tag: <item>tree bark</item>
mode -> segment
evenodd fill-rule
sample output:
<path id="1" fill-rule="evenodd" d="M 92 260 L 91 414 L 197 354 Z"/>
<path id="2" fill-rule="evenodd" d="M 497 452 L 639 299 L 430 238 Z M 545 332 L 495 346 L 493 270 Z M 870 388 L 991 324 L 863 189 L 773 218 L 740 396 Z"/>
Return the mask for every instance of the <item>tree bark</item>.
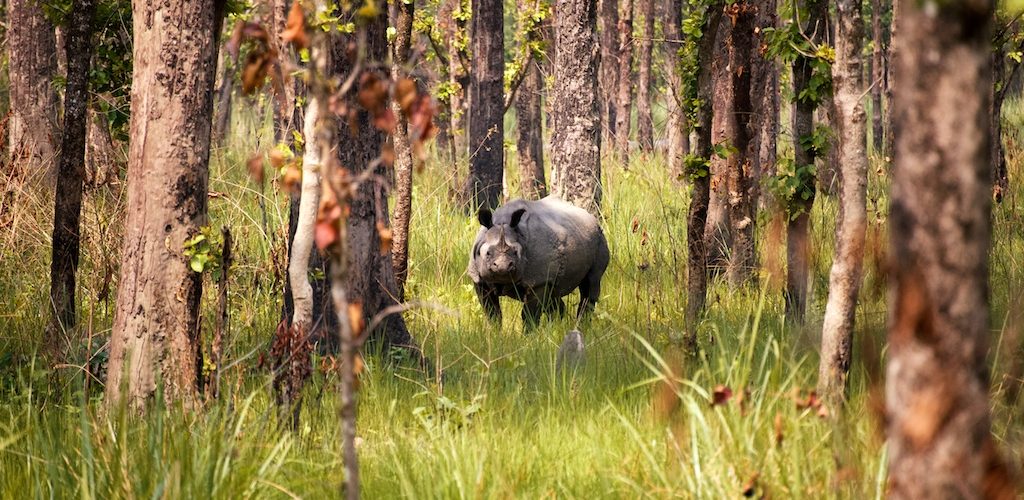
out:
<path id="1" fill-rule="evenodd" d="M 806 200 L 799 196 L 792 200 L 788 209 L 791 215 L 787 223 L 787 278 L 785 298 L 787 320 L 797 323 L 803 322 L 806 309 L 809 275 L 810 215 L 814 200 L 814 182 L 810 181 L 806 187 L 813 194 Z M 802 99 L 795 97 L 795 104 L 792 110 L 794 163 L 797 167 L 815 164 L 814 151 L 801 145 L 801 139 L 814 133 L 814 112 L 817 105 L 812 99 Z M 816 45 L 820 43 L 824 35 L 824 19 L 827 3 L 823 0 L 804 0 L 807 14 L 807 19 L 801 30 Z M 799 96 L 808 85 L 813 72 L 809 58 L 800 55 L 793 64 L 793 76 L 794 96 Z"/>
<path id="2" fill-rule="evenodd" d="M 302 89 L 300 80 L 291 78 L 288 74 L 284 72 L 280 63 L 275 63 L 275 67 L 272 71 L 278 72 L 282 82 L 283 95 L 275 96 L 273 111 L 275 138 L 278 143 L 291 143 L 292 132 L 296 130 L 304 121 L 300 107 L 296 107 L 296 100 Z M 281 35 L 286 29 L 288 14 L 293 0 L 271 0 L 269 3 L 272 27 L 270 35 L 271 40 L 280 57 L 284 59 L 295 59 L 294 54 L 289 45 L 283 42 Z"/>
<path id="3" fill-rule="evenodd" d="M 852 355 L 854 324 L 857 299 L 861 284 L 867 223 L 866 200 L 867 168 L 866 117 L 863 101 L 865 90 L 861 58 L 864 26 L 860 0 L 837 0 L 836 47 L 836 59 L 832 67 L 840 167 L 839 215 L 836 230 L 835 253 L 830 274 L 829 291 L 822 330 L 822 350 L 819 368 L 818 391 L 835 409 L 844 401 Z"/>
<path id="4" fill-rule="evenodd" d="M 898 76 L 892 103 L 897 136 L 890 213 L 890 237 L 892 280 L 886 375 L 886 424 L 889 475 L 888 495 L 892 498 L 1011 498 L 1016 496 L 990 434 L 988 361 L 990 327 L 988 274 L 991 233 L 991 155 L 988 117 L 991 80 L 990 31 L 994 2 L 922 3 L 906 0 L 899 2 L 901 22 L 895 45 L 899 47 L 895 64 Z"/>
<path id="5" fill-rule="evenodd" d="M 665 42 L 663 46 L 663 54 L 669 93 L 667 100 L 668 113 L 667 128 L 667 158 L 669 171 L 674 179 L 682 179 L 685 175 L 685 158 L 690 149 L 687 119 L 684 102 L 684 84 L 679 52 L 683 45 L 682 16 L 684 0 L 666 0 L 665 9 L 664 32 Z"/>
<path id="6" fill-rule="evenodd" d="M 68 63 L 64 101 L 64 116 L 55 201 L 52 246 L 50 297 L 53 314 L 50 319 L 46 342 L 53 361 L 62 362 L 64 349 L 62 343 L 64 334 L 73 330 L 76 323 L 76 276 L 79 260 L 80 238 L 80 219 L 85 169 L 86 136 L 89 104 L 88 78 L 92 47 L 91 41 L 93 18 L 96 6 L 95 0 L 76 0 L 73 4 L 69 20 L 65 51 Z"/>
<path id="7" fill-rule="evenodd" d="M 600 43 L 601 53 L 600 64 L 601 118 L 603 126 L 602 140 L 604 145 L 614 145 L 615 135 L 619 68 L 619 44 L 618 25 L 619 21 L 618 0 L 600 0 Z"/>
<path id="8" fill-rule="evenodd" d="M 360 106 L 350 127 L 342 123 L 336 132 L 339 144 L 345 145 L 337 150 L 339 165 L 349 169 L 355 177 L 369 175 L 368 180 L 360 183 L 350 203 L 350 210 L 346 224 L 347 242 L 347 270 L 343 286 L 351 303 L 362 305 L 362 316 L 368 322 L 378 314 L 397 304 L 398 292 L 391 251 L 385 244 L 382 248 L 380 228 L 385 229 L 389 223 L 387 192 L 382 182 L 387 176 L 386 167 L 378 160 L 386 136 L 372 124 L 370 114 Z M 416 360 L 421 360 L 421 351 L 409 331 L 401 313 L 391 313 L 381 322 L 379 330 L 367 333 L 381 344 L 382 352 L 389 353 L 392 348 L 403 348 L 410 352 Z M 385 61 L 387 53 L 387 42 L 385 36 L 387 21 L 386 16 L 381 15 L 367 22 L 365 52 L 367 61 Z M 334 44 L 331 58 L 332 74 L 349 75 L 354 68 L 354 63 L 345 53 L 345 43 Z M 346 98 L 354 102 L 357 89 L 352 89 Z M 332 280 L 338 270 L 332 269 Z"/>
<path id="9" fill-rule="evenodd" d="M 754 248 L 754 231 L 756 224 L 754 209 L 755 192 L 753 178 L 755 162 L 759 152 L 754 134 L 751 129 L 751 117 L 756 111 L 752 104 L 751 88 L 752 60 L 756 7 L 746 2 L 736 2 L 725 8 L 731 24 L 727 41 L 731 98 L 731 111 L 726 117 L 726 135 L 736 150 L 727 160 L 726 187 L 732 245 L 728 266 L 728 278 L 731 285 L 737 287 L 747 283 L 753 274 L 755 257 Z"/>
<path id="10" fill-rule="evenodd" d="M 754 162 L 752 188 L 755 193 L 752 198 L 753 206 L 752 210 L 755 214 L 758 208 L 774 207 L 774 203 L 760 186 L 761 180 L 776 173 L 777 151 L 777 143 L 779 132 L 780 96 L 778 72 L 775 60 L 767 55 L 765 48 L 768 42 L 765 36 L 765 29 L 777 27 L 777 0 L 764 0 L 757 4 L 757 12 L 755 21 L 754 48 L 751 53 L 751 100 L 756 111 L 751 118 L 751 125 L 757 152 L 751 153 Z"/>
<path id="11" fill-rule="evenodd" d="M 542 132 L 543 112 L 541 100 L 542 81 L 539 63 L 534 58 L 530 58 L 524 79 L 520 85 L 515 98 L 515 104 L 517 123 L 517 151 L 520 174 L 522 196 L 529 199 L 540 199 L 547 195 L 544 170 Z"/>
<path id="12" fill-rule="evenodd" d="M 393 99 L 391 103 L 392 111 L 397 118 L 397 125 L 392 136 L 395 158 L 393 167 L 395 179 L 395 205 L 392 256 L 399 302 L 405 300 L 405 284 L 408 274 L 409 250 L 409 236 L 412 212 L 413 164 L 412 150 L 408 134 L 409 123 L 398 102 Z M 396 36 L 393 43 L 393 58 L 392 77 L 396 82 L 405 75 L 410 55 L 415 2 L 398 1 L 392 4 L 397 11 Z"/>
<path id="13" fill-rule="evenodd" d="M 288 280 L 290 287 L 293 309 L 290 324 L 304 335 L 309 333 L 313 324 L 313 314 L 314 292 L 309 278 L 310 256 L 313 251 L 314 229 L 318 211 L 321 186 L 321 172 L 323 164 L 317 140 L 317 128 L 329 126 L 327 117 L 321 119 L 319 114 L 320 104 L 316 96 L 311 96 L 307 105 L 304 130 L 305 145 L 302 161 L 302 172 L 301 193 L 298 197 L 299 206 L 294 234 L 291 240 L 288 268 Z M 310 58 L 315 61 L 321 56 L 315 54 Z M 320 49 L 313 47 L 314 53 Z"/>
<path id="14" fill-rule="evenodd" d="M 651 104 L 652 70 L 652 59 L 654 32 L 654 0 L 639 0 L 639 6 L 640 14 L 643 18 L 643 32 L 638 60 L 637 107 L 637 139 L 640 150 L 646 152 L 651 152 L 654 148 L 654 139 L 653 120 Z"/>
<path id="15" fill-rule="evenodd" d="M 7 34 L 9 93 L 8 152 L 10 160 L 9 168 L 21 175 L 33 173 L 32 177 L 43 176 L 51 179 L 55 171 L 55 161 L 57 142 L 56 126 L 57 122 L 57 96 L 51 81 L 56 73 L 55 35 L 53 27 L 46 18 L 37 0 L 9 0 L 7 7 Z"/>
<path id="16" fill-rule="evenodd" d="M 686 342 L 692 351 L 696 346 L 697 338 L 697 326 L 706 301 L 707 281 L 707 252 L 704 236 L 710 192 L 710 172 L 691 172 L 691 182 L 692 188 L 687 218 L 687 277 Z M 715 88 L 714 73 L 709 64 L 714 56 L 718 30 L 722 15 L 721 3 L 713 2 L 706 9 L 701 38 L 698 49 L 698 69 L 697 80 L 699 105 L 695 154 L 706 161 L 712 156 L 711 126 L 713 110 L 712 98 Z"/>
<path id="17" fill-rule="evenodd" d="M 704 235 L 707 252 L 707 267 L 712 275 L 717 275 L 726 271 L 732 246 L 731 224 L 729 219 L 728 190 L 729 157 L 712 154 L 710 158 L 710 168 L 711 186 L 706 225 Z M 729 135 L 727 124 L 733 115 L 732 88 L 733 80 L 729 70 L 728 44 L 731 34 L 732 22 L 721 22 L 718 29 L 714 53 L 722 56 L 714 58 L 709 64 L 714 74 L 715 83 L 712 96 L 713 115 L 711 121 L 711 139 L 713 145 L 735 147 L 734 138 Z M 729 152 L 730 156 L 736 153 Z"/>
<path id="18" fill-rule="evenodd" d="M 597 79 L 599 52 L 596 29 L 596 4 L 587 0 L 558 0 L 556 33 L 558 50 L 555 65 L 555 83 L 553 95 L 556 134 L 552 138 L 552 165 L 559 165 L 559 174 L 552 186 L 555 195 L 599 217 L 602 194 L 600 157 L 601 127 Z"/>
<path id="19" fill-rule="evenodd" d="M 466 0 L 447 0 L 443 5 L 446 11 L 451 13 L 447 18 L 442 20 L 442 24 L 448 56 L 449 70 L 449 83 L 453 90 L 449 98 L 451 146 L 451 153 L 453 157 L 453 164 L 458 164 L 468 153 L 468 141 L 465 128 L 469 79 L 463 63 L 467 58 L 464 50 L 460 48 L 460 38 L 466 30 L 465 22 L 455 18 L 455 11 L 460 13 Z"/>
<path id="20" fill-rule="evenodd" d="M 111 185 L 119 181 L 124 165 L 123 149 L 120 143 L 115 144 L 106 115 L 94 105 L 88 110 L 85 155 L 85 184 L 92 188 Z"/>
<path id="21" fill-rule="evenodd" d="M 872 40 L 873 44 L 871 70 L 871 82 L 870 86 L 872 106 L 872 143 L 874 151 L 882 151 L 884 123 L 883 117 L 885 113 L 882 96 L 885 84 L 884 80 L 885 68 L 884 54 L 885 46 L 882 27 L 882 17 L 883 13 L 882 0 L 871 0 L 872 16 Z"/>
<path id="22" fill-rule="evenodd" d="M 633 74 L 632 70 L 633 58 L 633 0 L 622 0 L 618 28 L 619 41 L 618 50 L 619 54 L 618 63 L 618 84 L 616 100 L 615 151 L 619 158 L 628 158 L 633 92 Z"/>
<path id="23" fill-rule="evenodd" d="M 483 207 L 494 209 L 500 204 L 503 186 L 504 156 L 503 148 L 504 130 L 503 122 L 504 102 L 503 2 L 499 0 L 473 0 L 472 10 L 473 14 L 471 34 L 472 58 L 472 77 L 470 86 L 469 141 L 470 153 L 470 166 L 465 191 L 472 208 Z"/>
<path id="24" fill-rule="evenodd" d="M 117 303 L 112 334 L 106 398 L 109 406 L 125 401 L 139 410 L 154 395 L 159 382 L 167 403 L 179 402 L 186 407 L 194 407 L 200 383 L 202 361 L 199 334 L 199 307 L 202 290 L 202 275 L 191 270 L 184 254 L 184 245 L 207 221 L 207 196 L 213 86 L 216 68 L 216 52 L 225 1 L 172 0 L 158 6 L 142 0 L 133 3 L 133 59 L 131 137 L 128 179 L 128 206 Z"/>

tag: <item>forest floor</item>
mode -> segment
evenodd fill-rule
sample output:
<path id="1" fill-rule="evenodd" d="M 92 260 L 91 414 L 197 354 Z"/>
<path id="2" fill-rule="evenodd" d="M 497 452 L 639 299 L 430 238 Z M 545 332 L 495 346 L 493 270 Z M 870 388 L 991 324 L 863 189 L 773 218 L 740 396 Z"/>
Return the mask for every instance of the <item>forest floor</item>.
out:
<path id="1" fill-rule="evenodd" d="M 678 497 L 868 498 L 881 496 L 885 481 L 881 375 L 886 314 L 883 270 L 886 169 L 877 158 L 870 173 L 867 275 L 857 312 L 856 349 L 847 411 L 823 407 L 809 394 L 816 384 L 818 347 L 837 212 L 834 200 L 820 196 L 813 213 L 812 284 L 807 326 L 783 325 L 784 235 L 766 215 L 758 221 L 760 272 L 755 286 L 733 290 L 717 279 L 712 282 L 698 357 L 682 358 L 670 347 L 680 338 L 685 300 L 687 190 L 668 177 L 662 157 L 636 154 L 627 165 L 605 163 L 604 225 L 613 256 L 594 318 L 581 326 L 586 344 L 586 362 L 575 374 L 555 373 L 555 352 L 564 334 L 576 326 L 572 320 L 545 321 L 534 333 L 522 334 L 518 303 L 502 301 L 506 312 L 501 330 L 484 320 L 464 268 L 478 223 L 455 207 L 449 194 L 451 167 L 433 160 L 416 177 L 407 298 L 431 305 L 406 312 L 413 334 L 444 373 L 442 384 L 410 367 L 369 354 L 361 383 L 358 426 L 363 492 L 366 498 L 521 498 Z M 231 289 L 231 329 L 221 397 L 199 411 L 152 411 L 143 419 L 122 410 L 103 414 L 98 381 L 83 391 L 84 363 L 102 367 L 116 292 L 124 186 L 86 193 L 79 301 L 84 331 L 69 365 L 52 378 L 36 358 L 46 322 L 52 198 L 19 189 L 0 228 L 0 485 L 3 496 L 135 498 L 333 497 L 343 483 L 336 374 L 321 371 L 322 357 L 307 388 L 297 432 L 279 432 L 268 371 L 257 366 L 280 317 L 288 195 L 270 186 L 263 192 L 249 179 L 245 163 L 252 152 L 272 146 L 266 122 L 240 114 L 227 146 L 214 152 L 211 168 L 211 225 L 231 227 L 236 239 Z M 1021 309 L 1020 283 L 1024 276 L 1024 191 L 1020 184 L 1024 103 L 1010 102 L 1006 115 L 1012 190 L 995 210 L 992 266 L 992 397 L 994 432 L 1005 454 L 1018 465 L 1024 457 L 1024 413 L 1009 381 L 1020 377 L 1020 338 L 1006 311 Z M 215 285 L 207 277 L 203 328 L 208 346 L 215 308 Z"/>

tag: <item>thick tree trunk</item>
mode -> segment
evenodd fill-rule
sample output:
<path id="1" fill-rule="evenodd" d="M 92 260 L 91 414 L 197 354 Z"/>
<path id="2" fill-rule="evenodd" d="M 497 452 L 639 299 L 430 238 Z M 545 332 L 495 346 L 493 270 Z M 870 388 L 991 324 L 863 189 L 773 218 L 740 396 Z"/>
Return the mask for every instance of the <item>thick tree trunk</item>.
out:
<path id="1" fill-rule="evenodd" d="M 470 167 L 465 189 L 466 196 L 473 208 L 482 207 L 493 209 L 500 204 L 503 189 L 504 155 L 503 149 L 504 129 L 503 123 L 504 103 L 503 2 L 499 0 L 473 0 L 472 10 L 473 14 L 471 35 L 472 67 L 472 78 L 470 86 L 469 139 Z"/>
<path id="2" fill-rule="evenodd" d="M 338 148 L 339 165 L 349 169 L 354 176 L 370 175 L 368 180 L 360 183 L 350 203 L 350 211 L 347 221 L 347 272 L 331 268 L 332 279 L 339 272 L 346 274 L 343 286 L 351 303 L 362 305 L 362 316 L 368 324 L 376 315 L 397 304 L 398 291 L 391 252 L 387 245 L 382 246 L 381 229 L 386 229 L 389 221 L 387 191 L 379 180 L 387 177 L 386 167 L 378 161 L 386 136 L 372 124 L 370 114 L 360 106 L 352 126 L 341 125 L 337 131 L 339 143 L 347 146 Z M 381 323 L 378 331 L 367 332 L 374 339 L 380 341 L 382 352 L 387 353 L 393 348 L 405 348 L 417 359 L 421 359 L 421 351 L 409 331 L 401 313 L 390 313 Z M 381 15 L 369 22 L 366 28 L 366 58 L 370 61 L 385 61 L 387 52 L 385 33 L 387 22 L 386 16 Z M 346 44 L 334 44 L 332 56 L 333 74 L 348 75 L 353 69 L 353 62 L 344 52 Z M 357 90 L 352 88 L 350 99 L 354 100 Z"/>
<path id="3" fill-rule="evenodd" d="M 21 176 L 52 178 L 55 169 L 55 160 L 57 144 L 57 96 L 51 81 L 57 72 L 54 28 L 45 17 L 37 0 L 7 0 L 7 36 L 9 91 L 8 151 L 10 162 L 8 167 Z"/>
<path id="4" fill-rule="evenodd" d="M 901 19 L 895 64 L 898 76 L 893 103 L 894 122 L 899 133 L 896 146 L 891 201 L 891 270 L 889 345 L 886 372 L 886 424 L 889 474 L 888 495 L 893 498 L 1015 498 L 990 432 L 988 361 L 990 327 L 988 278 L 991 223 L 989 104 L 991 80 L 990 31 L 994 2 L 922 3 L 904 0 L 899 4 Z"/>
<path id="5" fill-rule="evenodd" d="M 139 410 L 161 384 L 165 400 L 193 407 L 200 382 L 202 360 L 199 333 L 199 307 L 202 290 L 202 275 L 191 270 L 184 254 L 184 245 L 207 221 L 207 197 L 213 85 L 216 71 L 216 51 L 225 1 L 173 0 L 157 6 L 142 0 L 133 3 L 133 60 L 131 138 L 128 175 L 129 195 L 119 288 L 112 337 L 106 397 L 111 406 L 125 400 Z"/>
<path id="6" fill-rule="evenodd" d="M 683 0 L 666 0 L 665 7 L 666 13 L 663 27 L 665 40 L 663 47 L 663 55 L 669 94 L 667 98 L 668 116 L 666 127 L 667 131 L 667 158 L 669 171 L 674 179 L 682 179 L 685 174 L 685 158 L 690 149 L 687 119 L 684 102 L 684 79 L 680 62 L 681 58 L 679 54 L 684 36 L 682 25 Z"/>
<path id="7" fill-rule="evenodd" d="M 867 168 L 866 119 L 863 98 L 866 91 L 863 79 L 861 57 L 864 29 L 860 0 L 838 0 L 837 5 L 836 46 L 836 59 L 832 69 L 838 143 L 840 171 L 839 214 L 836 231 L 835 253 L 830 274 L 829 293 L 822 330 L 822 350 L 819 370 L 818 391 L 835 408 L 844 401 L 852 355 L 853 330 L 857 299 L 861 283 L 867 223 L 866 201 Z"/>
<path id="8" fill-rule="evenodd" d="M 552 164 L 560 166 L 559 174 L 552 188 L 553 192 L 562 199 L 587 210 L 599 217 L 602 194 L 600 153 L 601 127 L 597 79 L 599 52 L 596 29 L 596 4 L 587 0 L 559 0 L 556 7 L 558 11 L 556 33 L 558 50 L 555 65 L 555 83 L 553 95 L 555 123 L 552 141 Z"/>
<path id="9" fill-rule="evenodd" d="M 601 118 L 603 126 L 602 141 L 607 147 L 613 145 L 616 136 L 615 132 L 619 69 L 619 38 L 618 25 L 619 21 L 618 0 L 600 0 L 600 43 L 601 53 L 600 64 Z"/>
<path id="10" fill-rule="evenodd" d="M 542 77 L 539 62 L 531 58 L 527 64 L 526 74 L 518 89 L 515 99 L 517 138 L 517 154 L 520 173 L 520 187 L 523 197 L 530 199 L 540 199 L 547 195 L 544 170 L 542 133 L 543 113 L 541 98 Z"/>
<path id="11" fill-rule="evenodd" d="M 729 63 L 731 112 L 725 117 L 726 136 L 737 151 L 727 159 L 726 185 L 732 247 L 728 264 L 728 280 L 734 288 L 750 281 L 755 266 L 754 231 L 756 224 L 754 209 L 756 196 L 754 177 L 754 166 L 759 153 L 756 140 L 751 128 L 751 117 L 756 111 L 752 104 L 751 88 L 752 60 L 756 6 L 745 2 L 736 2 L 726 7 L 731 26 L 727 42 Z"/>
<path id="12" fill-rule="evenodd" d="M 787 320 L 802 324 L 806 310 L 809 275 L 810 216 L 814 200 L 814 182 L 810 180 L 805 188 L 811 191 L 811 196 L 806 200 L 798 195 L 790 203 L 788 209 L 791 214 L 787 223 L 787 280 L 785 296 Z M 793 132 L 794 164 L 798 169 L 802 166 L 813 165 L 816 159 L 812 150 L 801 145 L 801 138 L 809 136 L 814 133 L 814 113 L 816 106 L 812 99 L 803 99 L 796 97 L 792 112 Z M 823 24 L 827 3 L 823 0 L 804 0 L 808 17 L 802 29 L 803 33 L 811 38 L 812 43 L 817 44 L 821 42 L 825 29 Z M 793 65 L 793 79 L 794 95 L 799 96 L 809 84 L 813 72 L 809 58 L 799 56 Z"/>
<path id="13" fill-rule="evenodd" d="M 412 209 L 413 165 L 413 157 L 408 133 L 409 123 L 398 102 L 392 99 L 391 105 L 392 111 L 397 118 L 397 125 L 392 136 L 394 153 L 395 205 L 392 256 L 399 301 L 405 301 L 405 284 L 408 274 L 409 250 L 409 237 Z M 412 31 L 415 3 L 399 1 L 392 4 L 393 8 L 397 10 L 396 36 L 393 43 L 393 60 L 392 77 L 396 81 L 404 76 L 405 71 L 412 69 L 405 67 L 409 61 L 412 37 Z"/>
<path id="14" fill-rule="evenodd" d="M 618 28 L 619 41 L 618 48 L 618 86 L 616 96 L 615 154 L 624 159 L 628 159 L 633 91 L 633 75 L 632 71 L 633 57 L 633 0 L 622 0 Z"/>
<path id="15" fill-rule="evenodd" d="M 80 236 L 80 218 L 85 169 L 86 136 L 89 104 L 88 91 L 88 78 L 92 47 L 92 19 L 96 5 L 94 0 L 77 0 L 73 2 L 65 49 L 68 62 L 65 91 L 64 116 L 55 201 L 52 247 L 50 297 L 53 315 L 50 319 L 46 342 L 54 361 L 60 362 L 63 357 L 65 332 L 71 332 L 76 323 L 76 276 L 79 260 Z"/>
<path id="16" fill-rule="evenodd" d="M 872 140 L 873 150 L 879 153 L 882 149 L 884 126 L 884 121 L 883 117 L 886 112 L 883 108 L 883 101 L 882 96 L 885 84 L 884 80 L 885 68 L 884 54 L 885 46 L 882 27 L 882 19 L 883 13 L 882 0 L 871 0 L 872 16 L 872 37 L 873 47 L 871 59 L 871 81 L 870 85 L 872 108 Z"/>
<path id="17" fill-rule="evenodd" d="M 652 59 L 654 32 L 654 0 L 639 0 L 639 13 L 643 18 L 643 33 L 639 49 L 638 66 L 637 99 L 637 139 L 640 150 L 646 152 L 654 151 L 654 139 L 653 120 L 651 104 L 652 70 Z"/>
<path id="18" fill-rule="evenodd" d="M 690 172 L 692 188 L 687 218 L 687 279 L 686 342 L 691 350 L 696 347 L 697 337 L 697 326 L 706 301 L 707 281 L 707 252 L 704 236 L 710 192 L 710 174 L 707 170 L 700 172 Z M 702 29 L 703 34 L 698 46 L 698 70 L 697 79 L 699 104 L 695 154 L 706 161 L 711 158 L 713 146 L 711 140 L 712 98 L 715 88 L 715 76 L 710 64 L 715 52 L 717 34 L 722 15 L 722 8 L 720 2 L 713 2 L 707 9 Z"/>
<path id="19" fill-rule="evenodd" d="M 103 186 L 107 186 L 118 182 L 124 167 L 124 158 L 121 143 L 116 144 L 111 134 L 110 127 L 105 115 L 94 106 L 90 106 L 88 113 L 87 124 L 85 158 L 85 181 L 86 185 L 93 188 Z"/>

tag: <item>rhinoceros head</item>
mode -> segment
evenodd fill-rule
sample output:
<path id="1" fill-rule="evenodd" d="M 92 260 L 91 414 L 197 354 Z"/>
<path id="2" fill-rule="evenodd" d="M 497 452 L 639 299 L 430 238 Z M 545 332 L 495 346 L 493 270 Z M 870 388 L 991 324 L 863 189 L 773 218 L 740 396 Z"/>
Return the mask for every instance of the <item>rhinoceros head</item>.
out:
<path id="1" fill-rule="evenodd" d="M 520 278 L 520 274 L 524 267 L 523 257 L 524 253 L 523 243 L 525 239 L 520 231 L 519 224 L 526 210 L 520 209 L 514 212 L 508 224 L 494 224 L 490 210 L 483 208 L 478 213 L 479 222 L 486 230 L 481 240 L 475 257 L 478 271 L 482 280 L 493 283 L 514 283 Z"/>

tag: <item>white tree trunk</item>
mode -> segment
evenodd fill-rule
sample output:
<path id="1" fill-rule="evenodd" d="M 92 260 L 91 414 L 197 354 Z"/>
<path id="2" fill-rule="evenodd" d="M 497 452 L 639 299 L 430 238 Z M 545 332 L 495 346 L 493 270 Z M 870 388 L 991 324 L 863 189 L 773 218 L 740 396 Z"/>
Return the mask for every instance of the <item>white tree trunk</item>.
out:
<path id="1" fill-rule="evenodd" d="M 291 248 L 292 253 L 288 271 L 290 285 L 292 289 L 294 308 L 292 324 L 306 331 L 312 322 L 313 306 L 313 293 L 308 274 L 309 262 L 313 244 L 315 223 L 319 204 L 320 193 L 321 147 L 315 140 L 317 133 L 317 124 L 320 114 L 318 97 L 312 96 L 307 106 L 304 125 L 305 148 L 302 163 L 302 172 L 301 195 L 296 229 Z"/>

